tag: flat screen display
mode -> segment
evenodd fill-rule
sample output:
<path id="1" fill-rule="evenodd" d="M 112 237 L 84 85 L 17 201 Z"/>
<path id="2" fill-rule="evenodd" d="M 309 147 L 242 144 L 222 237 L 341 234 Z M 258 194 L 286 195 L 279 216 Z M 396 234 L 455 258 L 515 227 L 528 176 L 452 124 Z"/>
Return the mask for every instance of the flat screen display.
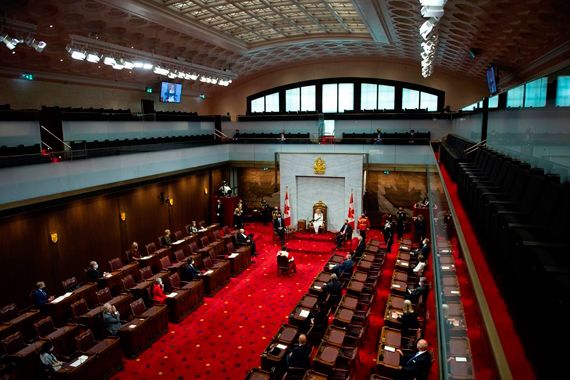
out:
<path id="1" fill-rule="evenodd" d="M 166 82 L 162 82 L 160 96 L 160 101 L 166 103 L 180 103 L 181 97 L 182 86 L 181 84 Z"/>
<path id="2" fill-rule="evenodd" d="M 496 74 L 496 70 L 494 66 L 491 66 L 487 69 L 486 74 L 486 78 L 488 86 L 489 92 L 492 96 L 493 95 L 497 93 Z"/>

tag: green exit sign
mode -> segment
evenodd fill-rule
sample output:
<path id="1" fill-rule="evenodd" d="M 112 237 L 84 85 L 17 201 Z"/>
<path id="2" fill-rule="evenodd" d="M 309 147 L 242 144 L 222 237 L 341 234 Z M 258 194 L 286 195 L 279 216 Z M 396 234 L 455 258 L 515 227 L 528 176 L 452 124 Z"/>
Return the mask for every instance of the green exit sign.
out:
<path id="1" fill-rule="evenodd" d="M 386 175 L 390 174 L 390 171 L 389 170 L 385 170 L 382 172 Z"/>
<path id="2" fill-rule="evenodd" d="M 152 87 L 148 86 L 147 86 L 145 90 L 147 91 L 145 92 L 150 94 L 154 92 L 153 91 Z"/>
<path id="3" fill-rule="evenodd" d="M 23 75 L 22 73 L 22 78 L 28 80 L 32 81 L 34 78 L 33 74 L 29 73 L 24 73 Z"/>

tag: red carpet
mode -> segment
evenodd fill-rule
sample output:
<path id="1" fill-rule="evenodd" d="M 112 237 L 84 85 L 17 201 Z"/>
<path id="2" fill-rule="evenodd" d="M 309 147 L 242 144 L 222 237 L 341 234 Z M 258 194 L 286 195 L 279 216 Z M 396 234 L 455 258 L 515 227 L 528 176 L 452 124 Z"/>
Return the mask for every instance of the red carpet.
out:
<path id="1" fill-rule="evenodd" d="M 462 205 L 457 192 L 457 186 L 450 178 L 444 167 L 440 165 L 443 177 L 470 251 L 473 262 L 475 266 L 500 339 L 514 380 L 537 379 L 533 369 L 525 355 L 524 349 L 518 336 L 515 331 L 507 308 L 490 271 L 470 220 Z M 485 332 L 463 260 L 458 260 L 456 264 L 462 295 L 462 301 L 466 315 L 466 320 L 473 356 L 477 379 L 488 379 L 495 378 L 492 358 L 488 348 Z"/>
<path id="2" fill-rule="evenodd" d="M 327 254 L 294 252 L 298 272 L 290 276 L 277 276 L 275 255 L 280 246 L 273 243 L 271 227 L 256 224 L 247 227 L 245 231 L 254 233 L 259 255 L 249 269 L 235 278 L 212 298 L 206 297 L 205 303 L 179 324 L 170 324 L 169 332 L 134 360 L 125 360 L 125 369 L 116 375 L 114 379 L 127 379 L 148 380 L 160 378 L 167 379 L 243 379 L 250 368 L 259 366 L 261 354 L 299 300 L 330 256 L 334 245 L 332 241 L 318 241 L 319 249 L 328 246 Z M 313 244 L 309 239 L 306 244 Z"/>

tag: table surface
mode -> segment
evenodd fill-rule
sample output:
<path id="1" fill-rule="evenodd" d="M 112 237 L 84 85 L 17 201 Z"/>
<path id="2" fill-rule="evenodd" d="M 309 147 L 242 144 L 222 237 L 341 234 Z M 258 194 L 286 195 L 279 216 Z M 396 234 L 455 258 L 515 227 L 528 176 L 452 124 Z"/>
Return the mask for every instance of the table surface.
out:
<path id="1" fill-rule="evenodd" d="M 389 328 L 385 326 L 382 328 L 381 337 L 381 342 L 382 344 L 391 346 L 395 348 L 399 348 L 401 345 L 401 332 L 398 330 Z"/>
<path id="2" fill-rule="evenodd" d="M 336 346 L 341 347 L 343 342 L 346 335 L 346 331 L 344 329 L 336 327 L 331 325 L 332 326 L 329 326 L 323 338 L 323 340 L 332 345 Z"/>
<path id="3" fill-rule="evenodd" d="M 351 309 L 355 310 L 358 304 L 358 298 L 348 295 L 344 295 L 340 303 L 340 306 L 344 308 Z"/>
<path id="4" fill-rule="evenodd" d="M 322 343 L 318 350 L 314 360 L 325 365 L 332 367 L 336 364 L 336 360 L 338 356 L 340 348 L 324 343 Z"/>

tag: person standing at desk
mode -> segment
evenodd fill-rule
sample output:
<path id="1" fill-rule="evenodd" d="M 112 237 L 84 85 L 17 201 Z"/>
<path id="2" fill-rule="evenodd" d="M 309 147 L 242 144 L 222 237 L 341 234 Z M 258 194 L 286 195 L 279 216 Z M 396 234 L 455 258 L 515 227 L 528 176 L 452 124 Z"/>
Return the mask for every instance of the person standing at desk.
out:
<path id="1" fill-rule="evenodd" d="M 274 226 L 273 225 L 275 233 L 279 236 L 280 242 L 282 246 L 285 244 L 285 222 L 280 211 L 277 215 L 273 222 Z"/>
<path id="2" fill-rule="evenodd" d="M 330 296 L 328 301 L 327 308 L 330 308 L 338 303 L 342 296 L 342 284 L 334 272 L 330 277 L 329 281 L 322 287 L 322 292 L 320 296 L 320 301 L 325 301 L 327 296 Z"/>
<path id="3" fill-rule="evenodd" d="M 415 223 L 415 239 L 418 243 L 419 242 L 424 238 L 426 229 L 426 224 L 423 215 L 419 214 L 421 215 L 418 215 L 414 223 Z"/>
<path id="4" fill-rule="evenodd" d="M 221 224 L 219 225 L 223 225 L 223 220 L 224 212 L 223 205 L 220 199 L 217 199 L 217 202 L 215 207 L 216 221 L 217 222 Z"/>
<path id="5" fill-rule="evenodd" d="M 42 281 L 40 281 L 36 283 L 36 289 L 33 290 L 31 295 L 35 306 L 39 308 L 41 310 L 43 309 L 45 304 L 52 301 L 54 298 L 53 296 L 49 296 L 45 290 L 46 284 Z"/>
<path id="6" fill-rule="evenodd" d="M 416 346 L 418 350 L 415 354 L 408 355 L 404 355 L 400 349 L 395 350 L 402 356 L 400 362 L 400 369 L 397 378 L 399 380 L 410 380 L 414 379 L 419 380 L 428 380 L 432 362 L 432 355 L 427 351 L 428 347 L 428 342 L 424 339 L 419 339 Z"/>
<path id="7" fill-rule="evenodd" d="M 112 336 L 116 336 L 121 326 L 120 314 L 115 307 L 115 306 L 108 303 L 103 304 L 103 320 L 104 326 L 108 334 Z"/>
<path id="8" fill-rule="evenodd" d="M 310 363 L 311 347 L 307 343 L 307 338 L 305 334 L 301 334 L 298 339 L 298 343 L 286 357 L 287 367 L 308 368 L 310 367 Z"/>
<path id="9" fill-rule="evenodd" d="M 403 313 L 399 318 L 398 316 L 398 320 L 401 324 L 401 332 L 403 337 L 407 337 L 409 333 L 409 329 L 417 328 L 419 327 L 419 323 L 417 318 L 417 314 L 413 308 L 412 302 L 409 300 L 404 300 L 403 307 Z"/>
<path id="10" fill-rule="evenodd" d="M 261 203 L 261 212 L 264 226 L 265 225 L 267 225 L 271 219 L 271 209 L 268 203 L 264 200 L 262 200 Z"/>

